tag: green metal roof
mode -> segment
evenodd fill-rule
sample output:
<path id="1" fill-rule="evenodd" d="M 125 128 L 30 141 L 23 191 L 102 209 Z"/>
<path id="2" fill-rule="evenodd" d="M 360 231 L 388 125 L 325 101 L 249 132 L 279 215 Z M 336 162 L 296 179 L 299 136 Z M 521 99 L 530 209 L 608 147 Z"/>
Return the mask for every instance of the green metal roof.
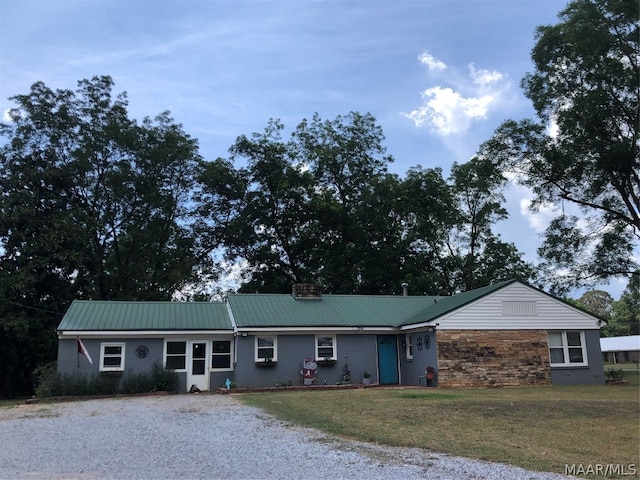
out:
<path id="1" fill-rule="evenodd" d="M 347 295 L 325 295 L 320 299 L 296 299 L 292 295 L 282 294 L 239 294 L 229 296 L 228 300 L 238 328 L 303 327 L 396 327 L 434 304 L 434 297 Z"/>
<path id="2" fill-rule="evenodd" d="M 58 326 L 58 331 L 102 331 L 167 330 L 231 330 L 232 326 L 225 304 L 221 302 L 174 302 L 74 301 Z"/>
<path id="3" fill-rule="evenodd" d="M 228 301 L 238 328 L 250 328 L 359 327 L 380 328 L 399 327 L 428 322 L 464 306 L 517 281 L 511 280 L 447 297 L 419 296 L 324 295 L 320 299 L 296 298 L 287 294 L 240 294 L 228 296 Z M 148 330 L 232 330 L 232 324 L 225 304 L 221 302 L 137 302 L 109 301 L 74 301 L 60 323 L 58 331 L 125 331 Z"/>

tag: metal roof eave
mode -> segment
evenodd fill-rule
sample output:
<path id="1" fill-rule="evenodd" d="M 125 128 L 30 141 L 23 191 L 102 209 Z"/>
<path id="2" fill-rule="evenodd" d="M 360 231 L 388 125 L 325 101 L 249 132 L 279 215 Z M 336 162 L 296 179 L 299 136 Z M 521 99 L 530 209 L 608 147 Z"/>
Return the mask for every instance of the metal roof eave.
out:
<path id="1" fill-rule="evenodd" d="M 328 326 L 325 325 L 321 326 L 295 327 L 278 326 L 268 327 L 263 326 L 259 327 L 245 326 L 236 328 L 239 335 L 243 332 L 275 332 L 280 333 L 289 332 L 293 333 L 304 332 L 318 332 L 322 331 L 341 332 L 398 332 L 398 328 L 389 326 Z"/>
<path id="2" fill-rule="evenodd" d="M 182 336 L 233 335 L 234 331 L 231 329 L 215 329 L 209 330 L 196 329 L 192 330 L 98 330 L 100 331 L 92 330 L 83 331 L 79 330 L 59 330 L 57 333 L 59 339 L 69 339 L 81 337 L 85 338 L 89 337 L 94 338 L 145 338 L 167 336 L 174 336 L 172 337 Z"/>

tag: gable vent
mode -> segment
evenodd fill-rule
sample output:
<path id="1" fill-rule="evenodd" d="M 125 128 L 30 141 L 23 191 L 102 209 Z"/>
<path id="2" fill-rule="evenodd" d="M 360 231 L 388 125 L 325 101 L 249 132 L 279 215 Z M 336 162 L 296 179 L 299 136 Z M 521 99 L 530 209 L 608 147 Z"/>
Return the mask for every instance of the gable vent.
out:
<path id="1" fill-rule="evenodd" d="M 322 299 L 322 289 L 320 285 L 312 284 L 294 284 L 292 290 L 292 296 L 296 299 Z"/>
<path id="2" fill-rule="evenodd" d="M 523 316 L 532 315 L 537 315 L 537 305 L 535 301 L 502 301 L 502 311 L 503 315 Z"/>

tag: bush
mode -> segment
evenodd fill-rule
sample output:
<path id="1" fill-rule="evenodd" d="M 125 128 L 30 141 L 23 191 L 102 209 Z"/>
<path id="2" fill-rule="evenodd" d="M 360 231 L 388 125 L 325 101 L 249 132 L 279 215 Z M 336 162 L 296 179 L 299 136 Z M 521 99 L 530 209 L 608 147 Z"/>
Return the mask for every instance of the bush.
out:
<path id="1" fill-rule="evenodd" d="M 40 398 L 63 396 L 108 395 L 142 393 L 162 391 L 176 392 L 179 384 L 178 377 L 175 371 L 166 369 L 156 361 L 152 367 L 151 372 L 144 372 L 136 374 L 129 372 L 123 376 L 122 372 L 101 372 L 96 375 L 89 376 L 76 372 L 69 374 L 58 374 L 56 370 L 56 362 L 38 367 L 34 373 L 36 395 Z"/>
<path id="2" fill-rule="evenodd" d="M 622 381 L 624 377 L 624 374 L 622 369 L 610 369 L 605 372 L 605 373 L 607 380 L 614 381 Z"/>

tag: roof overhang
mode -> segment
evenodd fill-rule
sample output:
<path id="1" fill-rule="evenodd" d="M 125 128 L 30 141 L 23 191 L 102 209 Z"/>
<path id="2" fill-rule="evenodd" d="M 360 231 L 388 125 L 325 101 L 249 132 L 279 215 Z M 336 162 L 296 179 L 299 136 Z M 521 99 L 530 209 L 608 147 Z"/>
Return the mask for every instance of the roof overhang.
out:
<path id="1" fill-rule="evenodd" d="M 327 332 L 343 332 L 347 333 L 362 332 L 396 332 L 399 330 L 395 327 L 354 326 L 347 327 L 331 326 L 301 327 L 248 327 L 238 327 L 236 331 L 238 334 L 251 332 L 260 333 L 268 332 L 271 333 L 304 333 Z"/>
<path id="2" fill-rule="evenodd" d="M 167 336 L 178 337 L 208 336 L 217 335 L 233 335 L 233 330 L 228 329 L 226 330 L 128 330 L 124 331 L 120 330 L 111 331 L 107 330 L 91 331 L 58 331 L 58 339 L 85 338 L 148 338 L 169 337 Z"/>

